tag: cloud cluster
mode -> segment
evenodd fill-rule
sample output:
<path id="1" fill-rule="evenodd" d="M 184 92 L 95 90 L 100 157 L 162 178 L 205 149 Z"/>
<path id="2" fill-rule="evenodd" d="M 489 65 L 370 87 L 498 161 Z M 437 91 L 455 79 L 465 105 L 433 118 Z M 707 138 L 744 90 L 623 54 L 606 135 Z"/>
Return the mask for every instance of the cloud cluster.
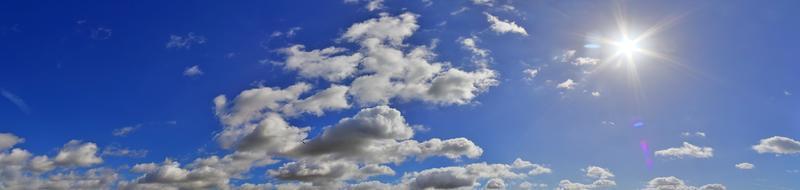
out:
<path id="1" fill-rule="evenodd" d="M 612 178 L 616 176 L 608 169 L 596 166 L 589 166 L 581 171 L 586 172 L 585 176 L 595 180 L 591 183 L 587 184 L 577 182 L 573 182 L 569 180 L 561 180 L 558 185 L 558 190 L 585 190 L 603 188 L 607 188 L 616 186 L 616 182 Z"/>
<path id="2" fill-rule="evenodd" d="M 190 49 L 192 46 L 206 43 L 206 39 L 204 36 L 196 35 L 191 32 L 186 35 L 187 36 L 174 35 L 170 35 L 170 40 L 166 43 L 165 47 L 167 48 L 186 49 Z"/>
<path id="3" fill-rule="evenodd" d="M 118 178 L 116 172 L 110 169 L 100 168 L 93 168 L 80 172 L 73 170 L 80 167 L 86 167 L 102 163 L 103 160 L 97 156 L 97 146 L 93 143 L 74 140 L 70 141 L 61 148 L 53 159 L 46 155 L 35 156 L 26 150 L 18 148 L 12 148 L 17 144 L 23 142 L 23 139 L 8 133 L 0 133 L 0 189 L 107 189 L 111 187 Z M 57 168 L 63 168 L 60 170 L 52 171 Z"/>
<path id="4" fill-rule="evenodd" d="M 723 184 L 709 184 L 698 187 L 686 185 L 683 180 L 673 176 L 668 177 L 658 177 L 653 179 L 648 182 L 646 186 L 643 190 L 725 190 L 726 188 Z"/>

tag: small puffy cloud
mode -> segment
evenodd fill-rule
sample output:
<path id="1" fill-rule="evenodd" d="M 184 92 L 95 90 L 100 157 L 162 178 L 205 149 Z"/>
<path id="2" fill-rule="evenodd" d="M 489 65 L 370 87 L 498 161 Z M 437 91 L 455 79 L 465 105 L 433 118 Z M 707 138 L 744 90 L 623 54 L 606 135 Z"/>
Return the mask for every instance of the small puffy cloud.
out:
<path id="1" fill-rule="evenodd" d="M 612 178 L 616 176 L 608 169 L 596 166 L 589 166 L 581 171 L 586 172 L 586 176 L 590 178 L 597 179 L 590 184 L 586 184 L 577 182 L 573 182 L 569 180 L 561 180 L 558 185 L 557 190 L 584 190 L 606 188 L 616 186 L 616 182 L 610 178 Z"/>
<path id="2" fill-rule="evenodd" d="M 186 49 L 190 49 L 192 46 L 206 43 L 206 38 L 203 36 L 195 35 L 195 34 L 191 32 L 186 35 L 187 36 L 174 35 L 170 35 L 170 40 L 165 44 L 166 48 Z"/>
<path id="3" fill-rule="evenodd" d="M 775 136 L 760 140 L 759 144 L 752 146 L 755 151 L 761 154 L 765 153 L 786 154 L 795 154 L 800 153 L 800 141 L 795 140 L 790 138 L 779 136 Z"/>
<path id="4" fill-rule="evenodd" d="M 577 84 L 577 83 L 572 80 L 573 79 L 568 79 L 563 82 L 559 83 L 556 87 L 560 89 L 564 89 L 569 90 L 574 89 Z"/>
<path id="5" fill-rule="evenodd" d="M 183 73 L 184 76 L 191 77 L 199 76 L 205 73 L 203 73 L 203 72 L 198 65 L 193 65 L 193 66 L 186 68 Z"/>
<path id="6" fill-rule="evenodd" d="M 484 57 L 488 56 L 488 50 L 479 48 L 476 44 L 477 39 L 475 37 L 472 37 L 468 38 L 463 38 L 460 40 L 459 40 L 463 48 L 464 48 L 471 51 L 474 54 L 478 56 Z"/>
<path id="7" fill-rule="evenodd" d="M 402 43 L 403 39 L 413 34 L 419 27 L 416 21 L 418 15 L 410 13 L 403 13 L 403 14 L 393 17 L 387 15 L 376 19 L 372 19 L 359 23 L 354 24 L 343 34 L 342 38 L 352 42 L 364 41 L 368 39 L 375 39 L 383 41 L 387 41 L 394 45 L 398 45 Z"/>
<path id="8" fill-rule="evenodd" d="M 322 78 L 329 81 L 338 81 L 351 76 L 356 70 L 359 63 L 364 56 L 358 52 L 351 55 L 342 55 L 341 53 L 347 50 L 343 48 L 330 47 L 319 50 L 305 51 L 303 45 L 295 45 L 278 51 L 287 56 L 286 61 L 278 64 L 282 64 L 288 70 L 293 70 L 297 71 L 301 77 L 308 78 Z"/>
<path id="9" fill-rule="evenodd" d="M 376 10 L 383 9 L 384 7 L 383 2 L 384 4 L 384 0 L 344 0 L 345 3 L 357 3 L 361 1 L 366 2 L 365 8 L 370 11 L 374 11 Z"/>
<path id="10" fill-rule="evenodd" d="M 575 56 L 577 52 L 576 50 L 564 50 L 561 55 L 555 56 L 553 58 L 554 61 L 565 63 L 569 62 Z"/>
<path id="11" fill-rule="evenodd" d="M 528 68 L 530 69 L 524 69 L 523 72 L 524 76 L 523 79 L 528 81 L 532 80 L 538 75 L 539 71 L 538 69 L 532 69 Z"/>
<path id="12" fill-rule="evenodd" d="M 684 183 L 684 181 L 678 178 L 673 176 L 667 177 L 658 177 L 653 179 L 648 182 L 646 186 L 643 190 L 724 190 L 727 188 L 721 184 L 710 184 L 704 185 L 700 187 L 690 186 Z"/>
<path id="13" fill-rule="evenodd" d="M 713 157 L 713 149 L 710 147 L 699 147 L 691 144 L 687 142 L 683 142 L 683 146 L 681 147 L 670 148 L 662 150 L 656 151 L 654 155 L 658 156 L 682 159 L 686 157 L 703 158 L 708 158 Z"/>
<path id="14" fill-rule="evenodd" d="M 76 140 L 71 140 L 60 149 L 57 155 L 54 159 L 55 165 L 72 167 L 76 166 L 83 167 L 101 163 L 104 160 L 96 155 L 98 149 L 96 144 L 89 142 L 83 142 Z"/>
<path id="15" fill-rule="evenodd" d="M 16 136 L 14 134 L 8 133 L 0 133 L 0 151 L 3 151 L 10 148 L 19 143 L 25 142 L 24 141 L 24 139 Z"/>
<path id="16" fill-rule="evenodd" d="M 739 169 L 746 170 L 754 169 L 756 167 L 753 164 L 745 162 L 737 164 L 734 166 Z"/>
<path id="17" fill-rule="evenodd" d="M 552 173 L 551 169 L 544 166 L 538 164 L 534 164 L 528 161 L 523 160 L 519 158 L 518 158 L 516 159 L 515 159 L 511 166 L 516 169 L 526 169 L 530 168 L 530 170 L 528 173 L 529 175 L 534 176 L 544 174 Z"/>
<path id="18" fill-rule="evenodd" d="M 527 36 L 528 34 L 525 29 L 517 25 L 515 22 L 506 20 L 502 20 L 495 16 L 485 12 L 484 13 L 487 17 L 487 21 L 491 24 L 490 29 L 491 27 L 491 30 L 501 34 L 510 32 L 513 33 L 517 33 L 524 36 Z"/>
<path id="19" fill-rule="evenodd" d="M 608 169 L 596 166 L 590 166 L 585 169 L 584 169 L 586 173 L 586 176 L 591 178 L 604 179 L 613 178 L 614 176 L 615 175 L 608 170 Z"/>
<path id="20" fill-rule="evenodd" d="M 577 65 L 594 65 L 598 64 L 600 60 L 598 59 L 593 58 L 589 57 L 577 57 L 572 63 L 572 64 Z"/>
<path id="21" fill-rule="evenodd" d="M 591 92 L 591 95 L 595 97 L 599 97 L 601 95 L 600 92 L 596 91 L 592 91 L 594 92 Z"/>
<path id="22" fill-rule="evenodd" d="M 113 130 L 112 133 L 113 136 L 124 137 L 128 135 L 138 129 L 141 128 L 142 125 L 140 124 L 136 124 L 138 125 L 124 127 Z"/>

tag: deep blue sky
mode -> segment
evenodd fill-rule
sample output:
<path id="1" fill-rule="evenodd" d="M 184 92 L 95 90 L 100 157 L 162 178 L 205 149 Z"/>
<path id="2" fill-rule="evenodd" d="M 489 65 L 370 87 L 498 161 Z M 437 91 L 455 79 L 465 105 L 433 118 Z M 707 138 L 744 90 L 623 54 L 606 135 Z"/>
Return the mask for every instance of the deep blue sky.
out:
<path id="1" fill-rule="evenodd" d="M 350 26 L 386 14 L 391 17 L 407 12 L 417 14 L 418 29 L 403 42 L 411 47 L 430 44 L 436 39 L 435 60 L 469 71 L 474 70 L 471 52 L 461 46 L 459 39 L 476 38 L 478 47 L 489 51 L 489 68 L 497 72 L 497 84 L 480 93 L 467 104 L 442 105 L 423 101 L 392 100 L 388 105 L 402 112 L 408 123 L 426 126 L 430 131 L 418 131 L 413 139 L 466 137 L 484 150 L 480 157 L 455 160 L 438 157 L 391 166 L 397 174 L 370 178 L 396 184 L 405 173 L 446 166 L 461 166 L 471 163 L 509 163 L 518 158 L 547 166 L 554 172 L 525 178 L 532 183 L 549 185 L 545 189 L 558 188 L 560 179 L 583 183 L 593 182 L 580 169 L 596 165 L 613 171 L 617 185 L 609 189 L 642 189 L 653 177 L 674 176 L 693 186 L 718 183 L 732 189 L 795 189 L 800 187 L 800 157 L 795 153 L 758 153 L 752 146 L 769 137 L 780 136 L 800 140 L 800 66 L 796 58 L 800 48 L 798 1 L 495 1 L 493 7 L 466 1 L 408 1 L 386 0 L 382 9 L 369 11 L 363 2 L 281 0 L 277 1 L 239 1 L 231 4 L 213 1 L 78 1 L 9 1 L 0 3 L 0 87 L 6 95 L 0 101 L 0 133 L 11 133 L 26 140 L 14 146 L 38 155 L 54 157 L 65 143 L 73 139 L 96 143 L 100 152 L 110 146 L 147 151 L 146 156 L 103 156 L 104 162 L 90 167 L 114 168 L 125 182 L 139 176 L 128 171 L 135 164 L 152 162 L 159 163 L 168 157 L 186 164 L 198 158 L 232 153 L 213 140 L 224 127 L 215 113 L 213 99 L 222 93 L 230 99 L 245 90 L 262 86 L 283 88 L 304 80 L 324 90 L 330 83 L 321 79 L 307 80 L 275 63 L 286 59 L 279 49 L 302 43 L 307 51 L 334 46 L 348 48 L 347 54 L 360 50 L 358 44 L 341 39 Z M 664 55 L 665 59 L 634 52 L 634 62 L 616 66 L 616 60 L 581 66 L 553 59 L 572 49 L 576 57 L 608 58 L 616 47 L 585 48 L 587 36 L 597 35 L 616 40 L 620 38 L 614 14 L 620 4 L 633 37 L 653 26 L 670 22 L 657 33 L 641 41 L 640 48 Z M 286 119 L 293 125 L 313 127 L 309 137 L 319 136 L 323 128 L 366 108 L 350 98 L 351 108 L 326 112 L 324 116 L 305 115 Z M 683 142 L 714 149 L 712 158 L 658 156 L 651 152 L 681 146 Z M 516 23 L 527 31 L 528 36 L 491 31 L 485 12 Z M 233 180 L 231 184 L 267 182 L 282 183 L 263 172 L 280 167 L 284 162 L 250 169 L 248 178 Z M 187 37 L 189 33 L 204 38 L 206 42 L 183 48 L 166 47 L 171 35 Z M 647 166 L 639 142 L 647 141 L 654 164 Z M 114 129 L 140 125 L 126 137 L 112 135 Z M 185 69 L 197 65 L 203 74 L 186 77 Z M 572 89 L 556 88 L 568 78 L 578 83 Z M 752 170 L 737 169 L 734 165 L 744 162 L 756 165 Z M 538 69 L 536 77 L 525 79 L 524 69 Z M 293 37 L 284 34 L 295 26 L 300 28 Z M 514 10 L 501 9 L 501 5 L 514 6 Z M 707 134 L 683 136 L 683 132 Z M 468 10 L 452 16 L 464 6 Z M 271 37 L 276 30 L 284 35 Z M 628 75 L 634 69 L 639 77 Z"/>

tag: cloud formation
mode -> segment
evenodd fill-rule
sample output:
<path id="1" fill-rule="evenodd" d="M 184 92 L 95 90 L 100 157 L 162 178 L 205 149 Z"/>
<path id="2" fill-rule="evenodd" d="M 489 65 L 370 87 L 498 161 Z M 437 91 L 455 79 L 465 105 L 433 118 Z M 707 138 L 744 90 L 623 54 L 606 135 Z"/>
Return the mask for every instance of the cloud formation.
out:
<path id="1" fill-rule="evenodd" d="M 488 13 L 484 12 L 487 18 L 487 20 L 491 25 L 490 24 L 490 29 L 495 32 L 500 34 L 509 33 L 516 33 L 521 35 L 526 36 L 528 35 L 527 31 L 522 27 L 517 25 L 515 22 L 507 20 L 502 20 L 495 16 Z"/>
<path id="2" fill-rule="evenodd" d="M 709 147 L 699 147 L 691 144 L 687 142 L 683 142 L 683 146 L 681 147 L 670 148 L 656 151 L 655 154 L 657 156 L 675 158 L 681 159 L 686 157 L 701 158 L 709 158 L 713 157 L 713 148 Z"/>
<path id="3" fill-rule="evenodd" d="M 760 154 L 768 153 L 781 154 L 795 154 L 800 153 L 800 141 L 795 140 L 787 137 L 777 136 L 772 137 L 760 140 L 759 144 L 752 146 L 753 150 L 754 150 Z"/>
<path id="4" fill-rule="evenodd" d="M 658 177 L 653 179 L 648 182 L 646 186 L 643 190 L 725 190 L 726 188 L 723 184 L 709 184 L 698 187 L 686 185 L 683 180 L 673 176 L 668 177 Z"/>

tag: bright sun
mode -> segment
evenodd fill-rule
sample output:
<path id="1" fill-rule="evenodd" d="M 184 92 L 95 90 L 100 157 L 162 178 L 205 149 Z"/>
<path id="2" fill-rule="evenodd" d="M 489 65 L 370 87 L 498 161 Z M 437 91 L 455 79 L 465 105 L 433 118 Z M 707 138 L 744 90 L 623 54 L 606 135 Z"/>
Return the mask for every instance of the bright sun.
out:
<path id="1" fill-rule="evenodd" d="M 641 49 L 639 49 L 637 41 L 626 38 L 625 38 L 615 43 L 618 49 L 618 53 L 623 54 L 627 56 L 632 56 L 632 54 L 639 51 Z"/>

